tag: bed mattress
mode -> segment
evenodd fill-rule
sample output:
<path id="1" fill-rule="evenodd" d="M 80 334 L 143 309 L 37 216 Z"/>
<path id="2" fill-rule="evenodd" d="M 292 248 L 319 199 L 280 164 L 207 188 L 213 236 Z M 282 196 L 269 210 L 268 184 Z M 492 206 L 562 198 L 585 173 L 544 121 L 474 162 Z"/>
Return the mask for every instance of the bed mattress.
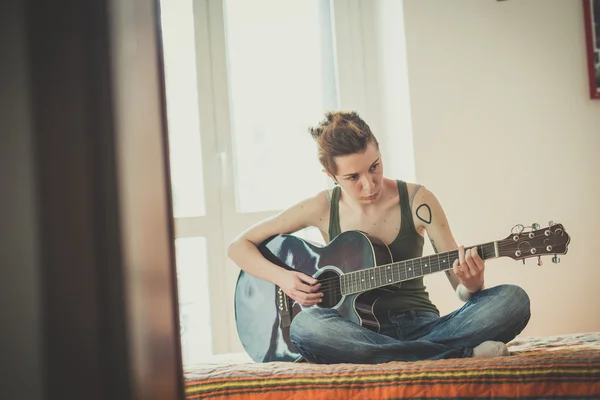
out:
<path id="1" fill-rule="evenodd" d="M 307 363 L 254 363 L 247 358 L 239 360 L 225 358 L 221 361 L 184 367 L 186 399 L 294 399 L 301 400 L 324 399 L 469 399 L 492 398 L 542 399 L 553 398 L 576 399 L 600 399 L 600 332 L 545 337 L 518 338 L 509 343 L 510 356 L 485 359 L 470 358 L 412 362 L 394 362 L 372 365 L 350 364 L 319 365 Z"/>

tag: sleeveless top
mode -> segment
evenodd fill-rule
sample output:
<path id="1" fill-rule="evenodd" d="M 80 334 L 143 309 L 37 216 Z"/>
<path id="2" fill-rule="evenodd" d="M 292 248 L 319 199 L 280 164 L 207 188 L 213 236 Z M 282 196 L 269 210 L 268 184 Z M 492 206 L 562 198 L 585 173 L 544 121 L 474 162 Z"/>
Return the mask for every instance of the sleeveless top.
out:
<path id="1" fill-rule="evenodd" d="M 384 294 L 375 304 L 376 311 L 385 313 L 389 312 L 393 314 L 409 311 L 430 311 L 439 314 L 437 307 L 431 302 L 422 277 L 409 280 L 400 283 L 398 292 Z M 415 230 L 411 208 L 412 199 L 409 200 L 406 182 L 397 180 L 400 201 L 401 219 L 400 231 L 392 243 L 388 244 L 394 262 L 415 258 L 422 257 L 424 238 Z M 332 192 L 330 202 L 330 211 L 329 234 L 330 241 L 341 233 L 339 217 L 339 200 L 341 188 L 335 185 Z"/>

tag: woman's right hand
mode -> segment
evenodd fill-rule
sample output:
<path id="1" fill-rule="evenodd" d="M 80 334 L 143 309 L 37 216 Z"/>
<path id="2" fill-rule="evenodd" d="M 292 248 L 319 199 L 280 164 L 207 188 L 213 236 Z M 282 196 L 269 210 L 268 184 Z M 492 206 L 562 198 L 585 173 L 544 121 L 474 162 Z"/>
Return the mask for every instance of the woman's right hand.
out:
<path id="1" fill-rule="evenodd" d="M 319 284 L 317 279 L 300 272 L 287 270 L 283 270 L 283 272 L 278 280 L 277 284 L 287 295 L 298 303 L 304 306 L 310 306 L 320 303 L 323 293 L 317 292 L 321 285 Z"/>

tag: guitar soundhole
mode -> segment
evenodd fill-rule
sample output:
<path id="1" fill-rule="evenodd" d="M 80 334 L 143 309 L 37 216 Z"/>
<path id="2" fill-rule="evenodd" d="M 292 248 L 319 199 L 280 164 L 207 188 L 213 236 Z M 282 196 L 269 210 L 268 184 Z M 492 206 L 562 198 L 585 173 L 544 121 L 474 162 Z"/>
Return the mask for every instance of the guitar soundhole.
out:
<path id="1" fill-rule="evenodd" d="M 327 270 L 329 271 L 325 271 L 317 278 L 321 284 L 320 291 L 324 294 L 322 302 L 318 306 L 320 307 L 331 308 L 338 304 L 342 298 L 341 291 L 340 282 L 340 278 L 339 274 L 332 270 Z"/>

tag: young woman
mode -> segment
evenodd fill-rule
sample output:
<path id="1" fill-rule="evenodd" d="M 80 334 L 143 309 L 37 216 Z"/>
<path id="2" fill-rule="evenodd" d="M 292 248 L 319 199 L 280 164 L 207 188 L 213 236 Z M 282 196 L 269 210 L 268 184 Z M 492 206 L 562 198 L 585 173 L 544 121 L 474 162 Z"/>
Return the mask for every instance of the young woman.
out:
<path id="1" fill-rule="evenodd" d="M 247 272 L 277 285 L 291 298 L 305 306 L 318 305 L 322 296 L 316 279 L 297 271 L 288 271 L 269 262 L 258 252 L 257 245 L 273 235 L 294 232 L 309 226 L 317 227 L 327 243 L 346 230 L 359 230 L 383 240 L 389 247 L 395 261 L 421 257 L 425 232 L 437 253 L 459 249 L 459 258 L 446 273 L 451 284 L 460 299 L 467 303 L 461 308 L 441 318 L 437 308 L 429 299 L 422 277 L 402 282 L 399 291 L 384 295 L 376 304 L 378 315 L 387 315 L 387 321 L 381 321 L 380 334 L 346 320 L 333 308 L 307 307 L 292 320 L 290 338 L 298 351 L 307 361 L 321 363 L 374 363 L 462 357 L 490 357 L 508 354 L 506 344 L 522 331 L 530 319 L 529 298 L 522 288 L 514 285 L 502 285 L 484 290 L 485 264 L 474 249 L 466 251 L 455 242 L 442 207 L 432 192 L 417 184 L 384 178 L 382 160 L 378 142 L 367 124 L 354 112 L 328 112 L 324 120 L 309 130 L 317 144 L 319 157 L 323 170 L 336 184 L 333 190 L 321 192 L 254 226 L 239 235 L 229 246 L 228 255 L 238 266 Z"/>

